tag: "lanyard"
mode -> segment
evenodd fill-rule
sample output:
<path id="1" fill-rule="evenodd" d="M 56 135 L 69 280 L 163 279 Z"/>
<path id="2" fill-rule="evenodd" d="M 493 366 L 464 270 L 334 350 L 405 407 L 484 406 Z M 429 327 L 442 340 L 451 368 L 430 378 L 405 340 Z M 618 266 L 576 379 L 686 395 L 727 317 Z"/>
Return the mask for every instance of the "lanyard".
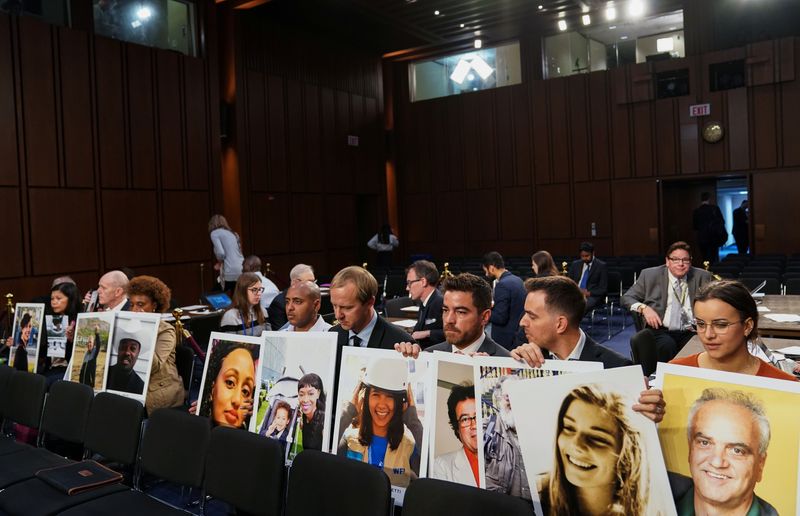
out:
<path id="1" fill-rule="evenodd" d="M 239 310 L 240 316 L 240 318 L 242 322 L 242 331 L 243 335 L 248 335 L 247 330 L 245 326 L 243 314 Z M 254 336 L 254 333 L 255 321 L 251 321 L 250 326 L 250 336 Z"/>
<path id="2" fill-rule="evenodd" d="M 683 306 L 686 299 L 687 290 L 683 288 L 680 280 L 673 284 L 673 292 L 675 296 L 676 300 L 680 302 L 681 310 L 683 310 Z M 680 289 L 680 295 L 678 294 Z"/>

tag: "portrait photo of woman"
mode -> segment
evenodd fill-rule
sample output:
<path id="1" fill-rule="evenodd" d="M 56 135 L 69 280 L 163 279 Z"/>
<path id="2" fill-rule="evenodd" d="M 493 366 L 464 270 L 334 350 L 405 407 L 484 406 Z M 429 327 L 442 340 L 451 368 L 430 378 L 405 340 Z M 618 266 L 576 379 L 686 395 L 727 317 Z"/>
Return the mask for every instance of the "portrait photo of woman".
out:
<path id="1" fill-rule="evenodd" d="M 300 414 L 300 421 L 303 437 L 303 449 L 321 450 L 322 446 L 326 396 L 320 376 L 314 373 L 307 373 L 298 382 L 298 406 Z"/>
<path id="2" fill-rule="evenodd" d="M 5 345 L 9 350 L 9 365 L 17 370 L 37 373 L 38 369 L 38 349 L 44 317 L 44 304 L 34 303 L 16 303 L 13 335 L 6 339 Z"/>
<path id="3" fill-rule="evenodd" d="M 258 362 L 260 349 L 259 344 L 226 340 L 217 340 L 212 333 L 213 349 L 207 359 L 202 382 L 198 415 L 210 418 L 213 425 L 247 429 L 253 409 L 253 404 L 257 383 Z"/>

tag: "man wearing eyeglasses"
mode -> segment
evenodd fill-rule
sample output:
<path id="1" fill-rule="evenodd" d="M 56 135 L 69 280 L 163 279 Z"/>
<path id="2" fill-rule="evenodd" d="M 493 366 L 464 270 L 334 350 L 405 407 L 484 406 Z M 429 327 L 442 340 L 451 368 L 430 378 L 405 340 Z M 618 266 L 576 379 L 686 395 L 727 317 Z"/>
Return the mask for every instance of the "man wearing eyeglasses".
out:
<path id="1" fill-rule="evenodd" d="M 459 483 L 475 487 L 479 485 L 477 445 L 477 428 L 475 390 L 473 384 L 453 385 L 447 401 L 449 424 L 461 445 L 457 450 L 441 455 L 435 458 L 432 478 Z"/>
<path id="2" fill-rule="evenodd" d="M 407 270 L 406 288 L 412 300 L 421 304 L 417 322 L 413 329 L 412 337 L 416 340 L 423 349 L 433 344 L 441 342 L 445 339 L 442 321 L 442 314 L 443 298 L 437 289 L 439 274 L 436 267 L 432 262 L 425 260 L 417 260 Z"/>
<path id="3" fill-rule="evenodd" d="M 667 362 L 675 357 L 692 336 L 691 323 L 693 319 L 692 304 L 699 289 L 714 278 L 709 272 L 691 266 L 691 248 L 686 242 L 678 241 L 669 246 L 666 255 L 665 265 L 644 269 L 640 274 L 636 282 L 621 298 L 622 306 L 641 315 L 646 325 L 645 331 L 652 332 L 656 344 L 658 361 Z"/>

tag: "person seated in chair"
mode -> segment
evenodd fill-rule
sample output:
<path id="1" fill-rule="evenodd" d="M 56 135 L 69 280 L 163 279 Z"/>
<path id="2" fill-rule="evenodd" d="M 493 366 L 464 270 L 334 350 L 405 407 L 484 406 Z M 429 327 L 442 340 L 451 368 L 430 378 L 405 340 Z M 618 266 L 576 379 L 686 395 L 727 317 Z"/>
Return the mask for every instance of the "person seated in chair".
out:
<path id="1" fill-rule="evenodd" d="M 574 261 L 570 264 L 568 272 L 568 277 L 577 283 L 586 301 L 586 313 L 588 313 L 603 302 L 608 290 L 608 274 L 606 264 L 594 256 L 594 245 L 588 242 L 583 242 L 580 246 L 580 259 Z"/>

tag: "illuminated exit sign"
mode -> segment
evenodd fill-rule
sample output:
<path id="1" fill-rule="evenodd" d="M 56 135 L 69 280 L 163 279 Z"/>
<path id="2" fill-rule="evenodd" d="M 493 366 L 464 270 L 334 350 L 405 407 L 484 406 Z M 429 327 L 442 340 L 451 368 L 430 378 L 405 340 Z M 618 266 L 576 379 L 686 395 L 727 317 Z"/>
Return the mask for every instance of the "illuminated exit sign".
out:
<path id="1" fill-rule="evenodd" d="M 690 117 L 699 117 L 706 116 L 710 115 L 711 110 L 710 107 L 710 103 L 704 104 L 691 105 L 689 108 L 690 113 Z"/>

